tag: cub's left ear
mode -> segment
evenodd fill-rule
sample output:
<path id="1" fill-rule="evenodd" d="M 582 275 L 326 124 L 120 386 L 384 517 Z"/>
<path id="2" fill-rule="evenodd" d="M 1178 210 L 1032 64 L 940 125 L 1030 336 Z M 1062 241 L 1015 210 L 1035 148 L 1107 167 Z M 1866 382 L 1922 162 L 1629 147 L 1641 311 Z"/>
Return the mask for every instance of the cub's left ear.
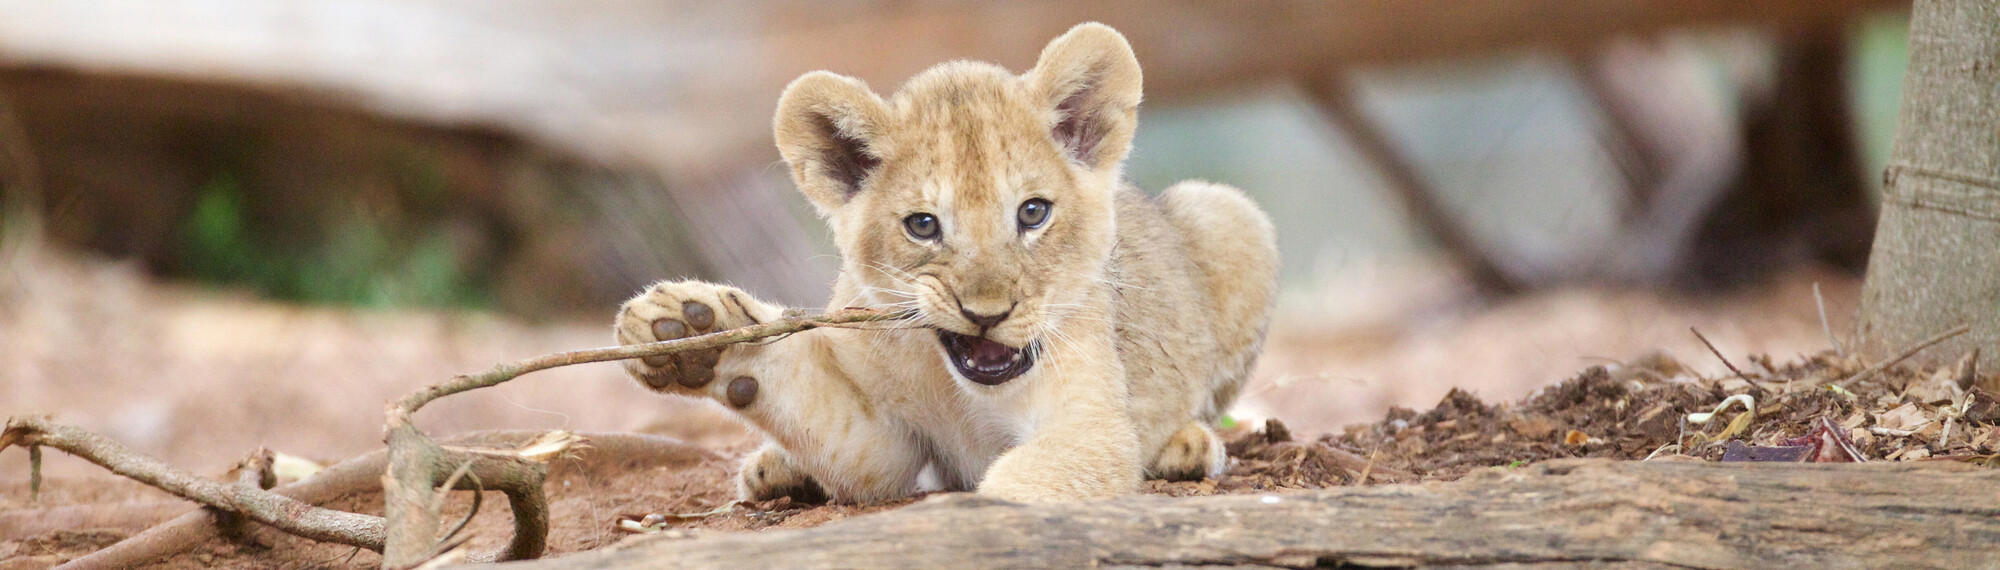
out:
<path id="1" fill-rule="evenodd" d="M 1048 44 L 1042 52 L 1036 66 L 1023 77 L 1052 110 L 1050 128 L 1053 137 L 1071 159 L 1095 171 L 1115 171 L 1128 154 L 1136 124 L 1136 114 L 1142 93 L 1141 70 L 1130 45 L 1120 33 L 1100 23 L 1091 22 L 1078 25 Z"/>

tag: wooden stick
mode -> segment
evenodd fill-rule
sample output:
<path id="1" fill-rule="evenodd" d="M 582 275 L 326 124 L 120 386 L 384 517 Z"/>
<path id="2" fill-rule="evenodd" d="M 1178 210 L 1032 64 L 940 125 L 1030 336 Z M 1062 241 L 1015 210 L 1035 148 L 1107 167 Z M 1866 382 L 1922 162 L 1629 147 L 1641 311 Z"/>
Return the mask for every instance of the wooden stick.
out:
<path id="1" fill-rule="evenodd" d="M 172 467 L 157 459 L 129 449 L 107 438 L 76 427 L 58 424 L 34 416 L 8 419 L 0 443 L 31 446 L 38 445 L 53 447 L 87 460 L 117 474 L 217 509 L 242 515 L 293 534 L 312 539 L 377 549 L 381 548 L 382 520 L 376 517 L 316 507 L 291 498 L 248 487 L 213 481 Z"/>
<path id="2" fill-rule="evenodd" d="M 195 509 L 160 523 L 110 546 L 66 563 L 63 568 L 86 569 L 114 569 L 140 566 L 162 557 L 186 550 L 219 534 L 209 509 Z M 381 489 L 381 476 L 387 466 L 387 450 L 379 449 L 328 467 L 305 479 L 278 488 L 271 491 L 310 504 L 318 504 L 355 493 L 375 491 Z M 591 442 L 590 453 L 628 456 L 654 452 L 664 447 L 710 459 L 718 458 L 712 452 L 665 437 L 606 432 L 582 434 Z M 543 435 L 540 430 L 491 430 L 461 434 L 448 439 L 444 443 L 460 446 L 508 446 Z M 161 514 L 156 521 L 167 517 Z M 45 531 L 26 534 L 31 536 Z"/>
<path id="3" fill-rule="evenodd" d="M 1971 324 L 1963 324 L 1912 346 L 1896 356 L 1888 360 L 1869 367 L 1835 383 L 1845 389 L 1845 385 L 1862 379 L 1896 364 L 1935 344 L 1970 331 Z"/>
<path id="4" fill-rule="evenodd" d="M 1764 387 L 1748 376 L 1744 374 L 1738 369 L 1703 335 L 1694 327 L 1690 327 L 1690 331 L 1733 373 L 1739 378 L 1743 379 L 1754 387 L 1760 390 L 1764 390 Z"/>
<path id="5" fill-rule="evenodd" d="M 1839 357 L 1846 358 L 1846 352 L 1836 336 L 1832 333 L 1827 316 L 1825 304 L 1818 282 L 1813 282 L 1813 292 L 1823 332 Z"/>
<path id="6" fill-rule="evenodd" d="M 456 377 L 450 381 L 434 385 L 405 396 L 395 404 L 392 413 L 399 410 L 405 417 L 439 397 L 497 385 L 524 374 L 561 366 L 628 359 L 706 349 L 800 332 L 814 328 L 843 325 L 853 323 L 894 321 L 908 318 L 912 313 L 908 311 L 891 312 L 865 308 L 849 308 L 818 315 L 790 317 L 768 322 L 691 337 L 658 342 L 562 352 L 499 365 L 482 374 Z"/>
<path id="7" fill-rule="evenodd" d="M 390 405 L 385 415 L 389 459 L 383 487 L 387 530 L 382 549 L 384 566 L 396 568 L 418 566 L 447 551 L 436 537 L 442 522 L 435 496 L 437 487 L 448 484 L 456 470 L 470 464 L 472 479 L 507 494 L 515 523 L 514 533 L 505 550 L 491 556 L 475 555 L 473 560 L 515 560 L 539 558 L 546 544 L 548 508 L 541 487 L 546 471 L 543 459 L 513 450 L 449 449 L 438 445 L 415 428 L 411 416 L 424 405 L 441 397 L 501 384 L 528 373 L 566 365 L 627 359 L 704 349 L 797 333 L 819 327 L 906 319 L 912 312 L 892 312 L 863 308 L 850 308 L 824 314 L 798 316 L 687 338 L 642 344 L 564 352 L 499 365 L 482 374 L 463 376 L 413 392 Z M 568 447 L 568 442 L 547 443 L 556 453 Z"/>

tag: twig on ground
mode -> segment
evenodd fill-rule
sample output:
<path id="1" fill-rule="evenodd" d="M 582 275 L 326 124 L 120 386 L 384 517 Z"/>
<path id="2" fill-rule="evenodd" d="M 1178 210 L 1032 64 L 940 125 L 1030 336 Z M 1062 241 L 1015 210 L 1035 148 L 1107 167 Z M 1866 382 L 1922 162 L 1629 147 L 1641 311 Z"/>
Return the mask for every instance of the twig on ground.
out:
<path id="1" fill-rule="evenodd" d="M 81 569 L 134 567 L 188 549 L 201 542 L 217 536 L 219 532 L 212 511 L 202 508 L 159 523 L 119 542 L 69 562 L 63 567 Z M 387 453 L 379 450 L 344 461 L 320 471 L 311 477 L 276 489 L 271 492 L 309 504 L 319 504 L 350 493 L 378 488 Z"/>
<path id="2" fill-rule="evenodd" d="M 259 490 L 267 490 L 276 485 L 276 476 L 273 470 L 274 455 L 268 448 L 259 448 L 242 460 L 231 470 L 235 472 L 236 485 Z M 222 535 L 232 541 L 239 542 L 247 541 L 250 537 L 247 519 L 242 515 L 213 507 L 203 507 L 214 512 L 218 529 Z"/>
<path id="3" fill-rule="evenodd" d="M 1369 476 L 1373 478 L 1384 479 L 1388 482 L 1407 482 L 1417 478 L 1413 473 L 1376 464 L 1373 458 L 1364 458 L 1354 453 L 1331 446 L 1321 446 L 1333 460 L 1338 467 L 1351 473 L 1367 471 Z"/>
<path id="4" fill-rule="evenodd" d="M 472 502 L 465 516 L 439 540 L 440 546 L 438 552 L 444 552 L 457 544 L 454 540 L 469 524 L 478 513 L 483 504 L 484 489 L 475 476 L 472 480 L 473 487 Z M 448 496 L 446 492 L 440 491 L 436 508 L 442 508 L 444 501 Z M 443 487 L 448 489 L 454 486 L 456 476 Z M 469 475 L 469 472 L 462 471 L 460 472 Z"/>
<path id="5" fill-rule="evenodd" d="M 1954 366 L 1954 382 L 1961 391 L 1970 390 L 1976 385 L 1979 378 L 1978 364 L 1981 354 L 1981 347 L 1975 347 Z"/>
<path id="6" fill-rule="evenodd" d="M 7 420 L 3 440 L 14 445 L 46 445 L 85 459 L 114 473 L 221 510 L 238 513 L 293 534 L 318 540 L 380 549 L 382 541 L 382 522 L 380 518 L 316 507 L 281 495 L 206 479 L 174 468 L 152 457 L 132 451 L 109 439 L 72 426 L 53 423 L 39 418 L 26 417 Z"/>
<path id="7" fill-rule="evenodd" d="M 188 549 L 219 534 L 211 512 L 204 508 L 186 512 L 179 516 L 154 525 L 124 540 L 69 562 L 63 567 L 81 569 L 134 567 Z M 332 465 L 305 479 L 274 489 L 273 493 L 293 498 L 303 503 L 320 504 L 355 493 L 379 490 L 387 461 L 387 450 L 377 450 Z M 587 433 L 598 452 L 627 456 L 639 454 L 680 443 L 655 436 L 619 433 Z M 505 445 L 541 436 L 543 432 L 530 430 L 492 430 L 462 434 L 446 440 L 453 445 Z M 711 453 L 697 448 L 687 448 L 690 452 Z"/>
<path id="8" fill-rule="evenodd" d="M 1749 383 L 1751 386 L 1760 390 L 1764 390 L 1764 387 L 1747 375 L 1744 374 L 1738 369 L 1703 335 L 1694 327 L 1690 327 L 1690 331 L 1737 377 L 1742 379 Z"/>
<path id="9" fill-rule="evenodd" d="M 1872 366 L 1834 383 L 1834 386 L 1843 389 L 1845 385 L 1861 380 L 1896 364 L 1931 346 L 1970 331 L 1971 324 L 1962 324 L 1956 327 L 1914 345 L 1890 359 Z"/>
<path id="10" fill-rule="evenodd" d="M 1824 299 L 1818 282 L 1813 282 L 1813 292 L 1816 303 L 1820 323 L 1824 334 L 1838 356 L 1845 358 L 1846 352 L 1836 336 L 1832 333 L 1827 316 Z"/>
<path id="11" fill-rule="evenodd" d="M 625 532 L 644 534 L 658 532 L 666 528 L 670 519 L 677 522 L 705 519 L 734 512 L 745 502 L 741 501 L 732 501 L 712 510 L 695 513 L 650 513 L 636 519 L 621 516 L 615 525 L 616 529 Z"/>
<path id="12" fill-rule="evenodd" d="M 1379 443 L 1374 450 L 1370 454 L 1366 463 L 1355 481 L 1356 485 L 1365 485 L 1372 472 L 1379 453 Z"/>
<path id="13" fill-rule="evenodd" d="M 29 445 L 28 450 L 30 461 L 30 503 L 39 503 L 39 494 L 43 480 L 42 470 L 43 460 L 42 450 L 39 445 Z M 4 449 L 6 445 L 0 445 L 0 449 Z"/>

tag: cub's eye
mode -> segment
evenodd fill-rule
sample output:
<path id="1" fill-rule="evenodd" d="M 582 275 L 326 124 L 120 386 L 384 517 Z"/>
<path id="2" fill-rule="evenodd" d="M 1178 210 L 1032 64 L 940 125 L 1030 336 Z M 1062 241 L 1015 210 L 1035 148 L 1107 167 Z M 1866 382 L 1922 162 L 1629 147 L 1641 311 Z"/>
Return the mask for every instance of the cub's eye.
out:
<path id="1" fill-rule="evenodd" d="M 1018 211 L 1018 222 L 1022 230 L 1041 228 L 1047 221 L 1053 207 L 1049 201 L 1039 198 L 1034 198 L 1026 201 L 1021 204 Z"/>
<path id="2" fill-rule="evenodd" d="M 916 213 L 903 218 L 903 223 L 908 234 L 912 237 L 919 240 L 932 240 L 939 236 L 940 224 L 934 215 L 927 213 Z"/>

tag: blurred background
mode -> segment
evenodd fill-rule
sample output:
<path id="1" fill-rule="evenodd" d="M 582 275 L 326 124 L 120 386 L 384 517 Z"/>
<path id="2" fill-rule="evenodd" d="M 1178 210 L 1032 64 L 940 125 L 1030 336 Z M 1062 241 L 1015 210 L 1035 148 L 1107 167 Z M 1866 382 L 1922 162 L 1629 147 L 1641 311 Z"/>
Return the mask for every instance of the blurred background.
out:
<path id="1" fill-rule="evenodd" d="M 1278 417 L 1308 433 L 1379 418 L 1391 405 L 1426 409 L 1454 385 L 1493 401 L 1514 399 L 1590 366 L 1664 352 L 1708 373 L 1723 370 L 1687 329 L 1697 327 L 1733 359 L 1759 352 L 1781 360 L 1826 349 L 1850 328 L 1906 58 L 1907 2 L 1859 0 L 1143 2 L 532 0 L 0 0 L 0 413 L 51 413 L 196 470 L 220 470 L 255 445 L 330 461 L 379 447 L 382 403 L 407 391 L 500 362 L 607 343 L 615 305 L 653 279 L 691 277 L 734 283 L 772 301 L 821 306 L 837 262 L 826 231 L 792 187 L 769 139 L 769 118 L 782 85 L 810 69 L 860 76 L 882 93 L 934 62 L 975 58 L 1023 71 L 1046 42 L 1080 21 L 1104 21 L 1128 35 L 1146 72 L 1146 97 L 1128 177 L 1150 191 L 1192 177 L 1241 186 L 1274 215 L 1284 262 L 1282 303 L 1269 346 L 1232 420 Z M 608 364 L 565 368 L 436 404 L 420 419 L 433 434 L 494 427 L 648 431 L 723 443 L 744 437 L 717 409 L 649 395 Z M 0 481 L 26 478 L 23 454 L 0 455 Z M 94 472 L 67 457 L 50 461 L 57 474 Z"/>

